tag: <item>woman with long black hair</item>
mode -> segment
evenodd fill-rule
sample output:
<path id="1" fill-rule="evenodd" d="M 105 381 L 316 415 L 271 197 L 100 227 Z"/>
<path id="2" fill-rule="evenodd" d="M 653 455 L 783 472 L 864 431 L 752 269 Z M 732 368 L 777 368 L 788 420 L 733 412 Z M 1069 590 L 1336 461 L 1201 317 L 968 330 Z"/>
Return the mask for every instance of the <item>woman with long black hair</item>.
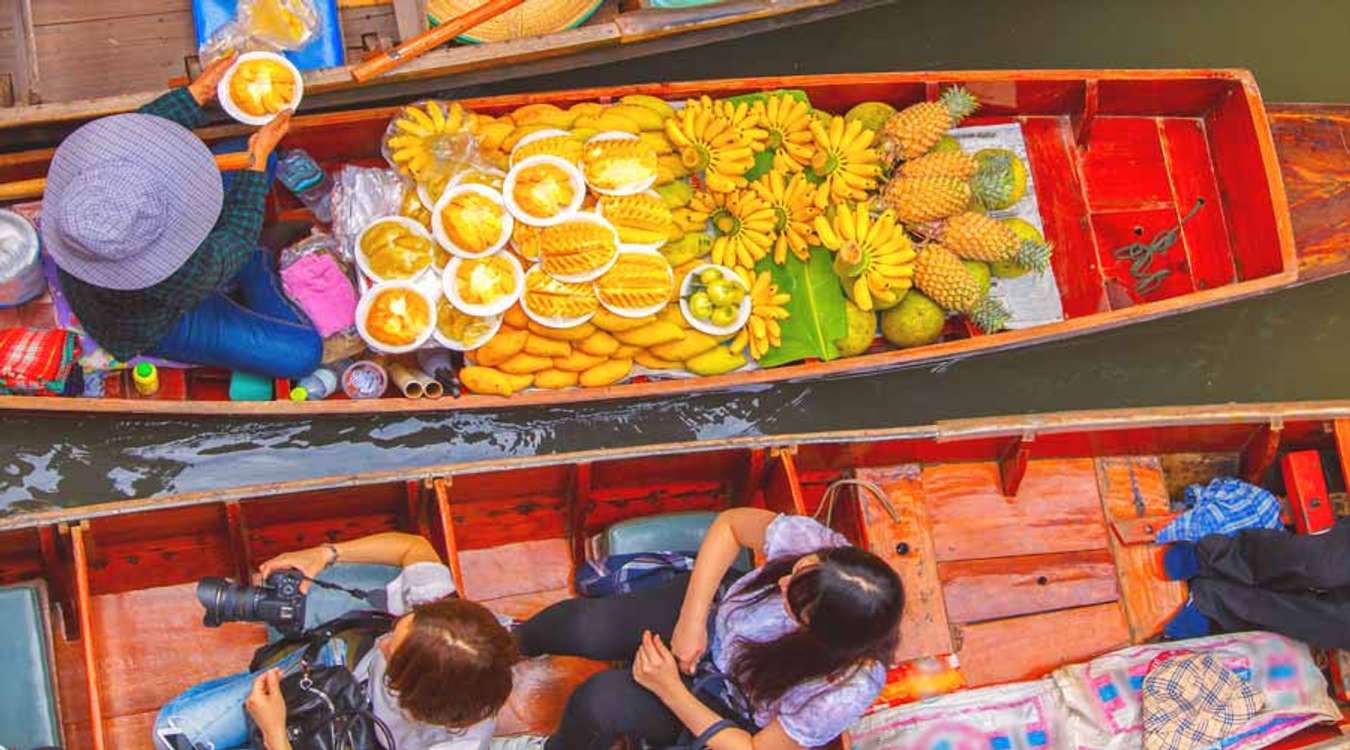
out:
<path id="1" fill-rule="evenodd" d="M 874 700 L 884 684 L 885 668 L 896 648 L 903 603 L 902 584 L 893 570 L 876 555 L 851 547 L 842 536 L 809 518 L 742 507 L 720 513 L 704 539 L 692 572 L 663 585 L 609 598 L 568 600 L 549 607 L 516 630 L 523 655 L 566 654 L 605 660 L 633 659 L 632 670 L 606 670 L 588 679 L 569 699 L 560 728 L 545 744 L 549 750 L 608 750 L 619 735 L 642 740 L 656 747 L 675 745 L 682 737 L 698 737 L 727 719 L 735 725 L 713 735 L 708 745 L 716 750 L 789 750 L 826 745 L 853 723 Z M 761 551 L 767 562 L 734 583 L 727 576 L 742 547 Z"/>

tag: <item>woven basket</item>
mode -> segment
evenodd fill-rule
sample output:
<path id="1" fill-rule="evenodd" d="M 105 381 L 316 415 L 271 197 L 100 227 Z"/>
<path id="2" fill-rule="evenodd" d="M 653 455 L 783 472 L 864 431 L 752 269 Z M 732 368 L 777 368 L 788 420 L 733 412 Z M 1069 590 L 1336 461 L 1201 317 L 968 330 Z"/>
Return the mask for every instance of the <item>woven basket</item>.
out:
<path id="1" fill-rule="evenodd" d="M 500 41 L 549 34 L 575 27 L 585 22 L 602 4 L 603 0 L 527 0 L 519 6 L 470 30 L 456 39 L 471 43 Z M 486 0 L 428 0 L 427 11 L 432 26 L 447 21 L 483 4 Z"/>

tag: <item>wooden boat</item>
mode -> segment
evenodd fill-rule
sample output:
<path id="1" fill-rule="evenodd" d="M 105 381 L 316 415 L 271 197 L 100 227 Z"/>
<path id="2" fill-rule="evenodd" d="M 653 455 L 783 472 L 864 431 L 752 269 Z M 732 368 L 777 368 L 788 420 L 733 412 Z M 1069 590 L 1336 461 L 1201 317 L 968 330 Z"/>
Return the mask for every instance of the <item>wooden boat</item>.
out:
<path id="1" fill-rule="evenodd" d="M 831 525 L 892 563 L 906 582 L 908 606 L 898 660 L 954 653 L 968 688 L 1027 679 L 1155 635 L 1186 596 L 1184 586 L 1156 578 L 1152 537 L 1170 520 L 1169 501 L 1183 486 L 1220 474 L 1259 481 L 1283 469 L 1283 487 L 1296 514 L 1341 503 L 1342 478 L 1350 469 L 1350 400 L 1341 402 L 1086 412 L 955 421 L 914 428 L 695 443 L 463 464 L 416 476 L 374 474 L 281 485 L 69 509 L 0 519 L 0 585 L 40 580 L 52 605 L 50 627 L 67 747 L 119 750 L 149 748 L 148 728 L 159 705 L 191 683 L 237 670 L 265 636 L 256 624 L 204 629 L 191 586 L 200 575 L 246 576 L 256 563 L 286 550 L 393 529 L 423 534 L 445 555 L 462 593 L 508 615 L 525 616 L 571 593 L 569 581 L 589 537 L 616 522 L 663 513 L 753 505 L 790 513 L 815 513 L 828 486 L 844 478 L 877 482 L 897 513 L 892 518 L 876 500 L 845 495 L 834 509 Z M 598 665 L 567 659 L 532 664 L 528 685 L 503 714 L 503 730 L 548 731 L 568 690 Z M 1285 747 L 1309 746 L 1341 735 L 1325 725 L 1296 736 Z M 1317 456 L 1340 458 L 1328 493 Z"/>
<path id="2" fill-rule="evenodd" d="M 984 336 L 971 326 L 951 325 L 937 344 L 898 350 L 878 344 L 868 354 L 825 362 L 814 361 L 712 377 L 627 382 L 609 387 L 520 392 L 507 399 L 479 396 L 434 400 L 401 399 L 249 402 L 227 402 L 220 373 L 192 370 L 168 398 L 138 399 L 113 390 L 108 398 L 77 401 L 0 396 L 0 409 L 175 414 L 308 414 L 490 408 L 669 395 L 875 371 L 1053 341 L 1270 292 L 1300 281 L 1300 261 L 1310 266 L 1304 280 L 1346 270 L 1348 248 L 1344 218 L 1350 196 L 1344 188 L 1350 157 L 1336 146 L 1345 131 L 1345 107 L 1288 107 L 1269 117 L 1250 74 L 1243 71 L 1070 71 L 1066 70 L 863 74 L 761 78 L 655 84 L 628 89 L 676 100 L 703 93 L 719 96 L 782 88 L 803 89 L 820 108 L 841 112 L 862 101 L 883 100 L 900 106 L 934 97 L 947 84 L 963 83 L 985 103 L 974 123 L 1019 122 L 1023 128 L 1046 236 L 1056 246 L 1053 268 L 1066 320 Z M 378 162 L 379 139 L 394 107 L 295 118 L 289 140 L 328 164 Z M 1173 270 L 1168 282 L 1141 296 L 1117 251 L 1141 239 L 1151 240 L 1180 225 L 1179 238 L 1157 263 Z M 568 104 L 615 96 L 614 88 L 487 97 L 464 102 L 476 110 L 497 115 L 534 101 Z M 0 181 L 41 177 L 52 152 L 44 150 L 0 156 Z M 274 217 L 305 217 L 290 196 L 276 194 L 271 203 Z M 208 142 L 243 133 L 237 126 L 201 130 Z M 1291 224 L 1282 173 L 1296 194 L 1295 225 Z M 277 383 L 278 400 L 286 393 L 285 383 Z M 1199 214 L 1181 222 L 1198 205 Z"/>
<path id="3" fill-rule="evenodd" d="M 645 8 L 634 0 L 602 0 L 579 4 L 573 14 L 593 11 L 582 23 L 554 32 L 475 44 L 458 43 L 441 47 L 365 84 L 354 82 L 351 69 L 365 57 L 427 28 L 428 0 L 338 0 L 339 22 L 348 65 L 316 70 L 306 74 L 306 109 L 316 110 L 444 90 L 450 75 L 458 88 L 603 64 L 722 41 L 842 15 L 888 3 L 892 0 L 730 0 L 711 7 L 679 9 Z M 115 4 L 43 3 L 32 0 L 14 0 L 14 12 L 0 22 L 0 28 L 12 32 L 0 38 L 0 128 L 9 144 L 26 143 L 87 119 L 132 110 L 159 94 L 168 81 L 181 80 L 200 72 L 191 0 L 137 0 Z M 566 2 L 535 9 L 561 27 L 571 20 Z"/>

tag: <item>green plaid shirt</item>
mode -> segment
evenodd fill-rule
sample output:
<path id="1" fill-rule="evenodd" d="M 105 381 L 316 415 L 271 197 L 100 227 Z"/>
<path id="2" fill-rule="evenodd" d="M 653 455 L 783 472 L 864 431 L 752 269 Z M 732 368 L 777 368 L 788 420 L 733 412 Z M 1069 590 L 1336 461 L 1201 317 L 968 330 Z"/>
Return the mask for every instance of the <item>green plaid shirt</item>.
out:
<path id="1" fill-rule="evenodd" d="M 219 219 L 202 244 L 186 262 L 168 278 L 148 288 L 126 291 L 101 288 L 82 281 L 62 271 L 58 271 L 62 289 L 72 310 L 88 334 L 115 357 L 125 360 L 145 352 L 167 336 L 182 315 L 228 284 L 247 261 L 257 246 L 263 222 L 267 186 L 262 173 L 250 170 L 236 172 L 230 188 L 225 194 Z M 190 129 L 198 126 L 205 120 L 203 111 L 186 88 L 177 88 L 141 108 L 140 112 L 166 118 Z"/>

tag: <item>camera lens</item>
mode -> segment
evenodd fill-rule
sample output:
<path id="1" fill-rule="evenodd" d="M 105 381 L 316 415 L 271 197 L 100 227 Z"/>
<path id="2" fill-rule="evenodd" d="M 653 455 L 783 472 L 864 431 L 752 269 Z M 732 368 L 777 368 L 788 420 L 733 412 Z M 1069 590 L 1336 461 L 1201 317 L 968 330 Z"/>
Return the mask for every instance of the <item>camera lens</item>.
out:
<path id="1" fill-rule="evenodd" d="M 204 577 L 199 582 L 196 590 L 197 598 L 205 609 L 204 624 L 209 627 L 216 627 L 225 622 L 258 620 L 256 611 L 259 591 L 254 587 L 238 584 L 223 578 L 215 577 Z"/>

